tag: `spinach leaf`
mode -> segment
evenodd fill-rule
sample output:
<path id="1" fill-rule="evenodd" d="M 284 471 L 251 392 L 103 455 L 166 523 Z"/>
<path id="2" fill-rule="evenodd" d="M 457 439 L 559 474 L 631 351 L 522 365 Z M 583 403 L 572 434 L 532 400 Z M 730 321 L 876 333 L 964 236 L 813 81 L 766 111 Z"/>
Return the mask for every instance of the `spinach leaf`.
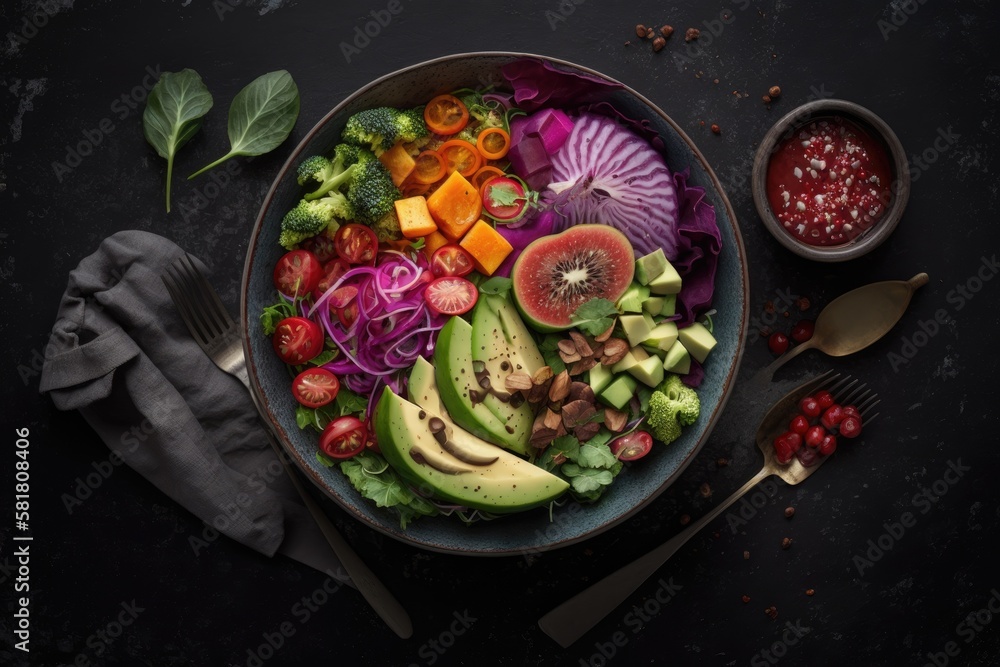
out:
<path id="1" fill-rule="evenodd" d="M 187 178 L 193 178 L 235 156 L 254 156 L 266 153 L 276 148 L 288 137 L 298 117 L 300 102 L 298 89 L 290 74 L 285 69 L 262 75 L 243 88 L 234 98 L 229 110 L 228 133 L 231 146 L 227 154 L 204 167 Z"/>
<path id="2" fill-rule="evenodd" d="M 614 323 L 614 319 L 619 313 L 617 307 L 612 301 L 604 298 L 594 298 L 580 305 L 571 316 L 571 323 L 586 333 L 596 336 L 608 329 Z"/>
<path id="3" fill-rule="evenodd" d="M 196 134 L 202 125 L 202 119 L 213 106 L 213 99 L 198 73 L 191 69 L 184 69 L 178 73 L 164 72 L 150 92 L 143 114 L 143 132 L 146 139 L 159 155 L 167 160 L 166 185 L 166 211 L 170 212 L 172 173 L 174 158 L 178 150 Z"/>

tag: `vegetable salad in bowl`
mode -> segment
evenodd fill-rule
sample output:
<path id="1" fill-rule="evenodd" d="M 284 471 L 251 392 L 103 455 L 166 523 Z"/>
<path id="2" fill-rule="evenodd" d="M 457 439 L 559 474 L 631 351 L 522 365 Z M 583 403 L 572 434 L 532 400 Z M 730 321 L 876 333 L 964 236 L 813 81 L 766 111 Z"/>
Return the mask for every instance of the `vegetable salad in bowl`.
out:
<path id="1" fill-rule="evenodd" d="M 467 553 L 507 553 L 571 543 L 612 525 L 650 501 L 676 477 L 703 443 L 724 402 L 742 350 L 746 319 L 746 272 L 739 235 L 726 198 L 695 147 L 663 113 L 617 82 L 577 66 L 522 54 L 468 54 L 417 65 L 375 82 L 330 113 L 289 159 L 257 222 L 245 274 L 246 342 L 255 392 L 296 461 L 325 491 L 363 520 L 400 539 L 425 547 Z"/>

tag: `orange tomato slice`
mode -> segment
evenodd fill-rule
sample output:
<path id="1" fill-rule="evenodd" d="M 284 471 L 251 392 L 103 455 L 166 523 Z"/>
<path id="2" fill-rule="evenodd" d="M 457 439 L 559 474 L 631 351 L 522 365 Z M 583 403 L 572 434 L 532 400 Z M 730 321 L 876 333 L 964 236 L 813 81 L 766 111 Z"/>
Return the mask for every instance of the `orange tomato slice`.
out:
<path id="1" fill-rule="evenodd" d="M 450 135 L 461 131 L 469 123 L 469 112 L 465 104 L 458 98 L 449 94 L 442 94 L 433 98 L 424 108 L 424 119 L 428 127 L 432 132 L 443 135 Z"/>
<path id="2" fill-rule="evenodd" d="M 438 152 L 431 150 L 427 150 L 420 153 L 415 159 L 415 166 L 409 178 L 417 183 L 429 185 L 436 182 L 442 178 L 447 174 L 445 160 Z"/>
<path id="3" fill-rule="evenodd" d="M 511 140 L 509 134 L 503 128 L 497 127 L 493 127 L 482 131 L 478 136 L 477 141 L 477 146 L 478 150 L 486 160 L 497 160 L 503 158 L 507 153 L 510 147 Z"/>
<path id="4" fill-rule="evenodd" d="M 480 167 L 482 163 L 482 156 L 475 146 L 469 142 L 458 139 L 448 140 L 438 148 L 438 153 L 444 160 L 446 171 L 450 173 L 456 171 L 467 178 L 473 175 Z"/>

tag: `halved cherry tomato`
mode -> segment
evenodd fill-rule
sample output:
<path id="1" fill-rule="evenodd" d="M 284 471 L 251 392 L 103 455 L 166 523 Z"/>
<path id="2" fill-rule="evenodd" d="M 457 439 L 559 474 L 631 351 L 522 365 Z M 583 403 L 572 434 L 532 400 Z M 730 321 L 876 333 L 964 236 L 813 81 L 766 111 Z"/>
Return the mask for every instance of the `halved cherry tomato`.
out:
<path id="1" fill-rule="evenodd" d="M 332 402 L 336 397 L 339 391 L 340 383 L 337 377 L 331 371 L 318 367 L 308 369 L 298 374 L 292 384 L 293 395 L 299 403 L 310 408 L 317 408 Z"/>
<path id="2" fill-rule="evenodd" d="M 639 430 L 632 432 L 613 441 L 610 446 L 611 451 L 619 460 L 626 461 L 632 461 L 643 457 L 651 450 L 653 442 L 652 437 L 648 432 Z"/>
<path id="3" fill-rule="evenodd" d="M 349 264 L 371 264 L 375 261 L 378 249 L 378 240 L 374 231 L 365 225 L 358 223 L 350 223 L 340 227 L 335 236 L 335 243 L 339 256 Z"/>
<path id="4" fill-rule="evenodd" d="M 460 276 L 444 276 L 435 279 L 426 288 L 424 296 L 431 310 L 439 314 L 448 315 L 458 315 L 468 312 L 475 304 L 478 298 L 478 290 L 472 282 Z"/>
<path id="5" fill-rule="evenodd" d="M 324 335 L 319 325 L 308 318 L 295 316 L 281 320 L 277 325 L 272 338 L 273 347 L 281 360 L 291 365 L 300 365 L 312 359 L 322 352 L 324 341 Z"/>
<path id="6" fill-rule="evenodd" d="M 417 183 L 429 185 L 438 181 L 446 175 L 446 165 L 444 159 L 437 151 L 429 150 L 425 150 L 418 155 L 415 159 L 415 165 L 414 169 L 411 173 L 410 178 Z"/>
<path id="7" fill-rule="evenodd" d="M 349 458 L 361 452 L 366 448 L 368 439 L 368 430 L 365 424 L 355 416 L 342 416 L 330 422 L 325 428 L 320 438 L 319 447 L 327 455 L 333 458 L 340 459 Z"/>
<path id="8" fill-rule="evenodd" d="M 323 268 L 324 274 L 313 293 L 314 298 L 318 298 L 330 288 L 345 273 L 350 269 L 349 265 L 342 259 L 337 258 L 324 263 Z M 333 244 L 331 239 L 331 245 Z"/>
<path id="9" fill-rule="evenodd" d="M 304 296 L 312 292 L 317 286 L 323 275 L 323 267 L 316 255 L 307 250 L 299 249 L 288 252 L 280 258 L 274 270 L 273 279 L 275 287 L 282 293 L 288 296 Z"/>
<path id="10" fill-rule="evenodd" d="M 323 233 L 316 236 L 312 237 L 305 240 L 300 244 L 301 248 L 308 250 L 314 253 L 319 261 L 324 264 L 337 257 L 333 238 Z"/>
<path id="11" fill-rule="evenodd" d="M 482 189 L 487 182 L 494 177 L 505 176 L 505 173 L 499 168 L 491 165 L 487 165 L 481 167 L 472 177 L 470 181 L 473 186 L 482 193 Z"/>
<path id="12" fill-rule="evenodd" d="M 474 270 L 474 262 L 471 253 L 457 243 L 448 243 L 437 249 L 430 258 L 431 272 L 435 277 L 450 276 L 466 276 Z"/>
<path id="13" fill-rule="evenodd" d="M 349 330 L 357 319 L 359 311 L 357 300 L 353 300 L 347 305 L 341 308 L 332 309 L 332 311 L 336 316 L 345 330 Z"/>
<path id="14" fill-rule="evenodd" d="M 500 222 L 513 222 L 520 219 L 527 210 L 528 198 L 525 186 L 517 179 L 507 176 L 503 176 L 490 179 L 485 183 L 482 189 L 483 210 L 486 215 Z"/>
<path id="15" fill-rule="evenodd" d="M 447 173 L 457 171 L 464 177 L 470 177 L 479 169 L 482 163 L 482 156 L 474 145 L 467 141 L 459 139 L 453 139 L 443 143 L 438 149 L 439 155 L 443 158 Z"/>
<path id="16" fill-rule="evenodd" d="M 497 160 L 503 158 L 507 153 L 511 145 L 509 133 L 499 126 L 486 129 L 479 133 L 477 140 L 477 148 L 485 160 Z"/>
<path id="17" fill-rule="evenodd" d="M 432 132 L 442 135 L 450 135 L 458 132 L 465 128 L 469 121 L 469 111 L 465 104 L 458 98 L 449 94 L 443 94 L 435 97 L 424 107 L 424 119 L 428 127 Z"/>

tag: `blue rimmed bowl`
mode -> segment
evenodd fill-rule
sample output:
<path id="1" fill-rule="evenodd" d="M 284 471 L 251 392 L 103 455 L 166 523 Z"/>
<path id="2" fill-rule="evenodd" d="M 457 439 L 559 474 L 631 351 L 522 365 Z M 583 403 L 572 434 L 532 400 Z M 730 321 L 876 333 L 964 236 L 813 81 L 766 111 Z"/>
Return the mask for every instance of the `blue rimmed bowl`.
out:
<path id="1" fill-rule="evenodd" d="M 669 116 L 636 91 L 600 73 L 572 63 L 533 54 L 501 52 L 484 52 L 452 55 L 410 66 L 372 81 L 339 104 L 312 128 L 283 165 L 264 201 L 250 238 L 242 284 L 241 318 L 250 379 L 255 401 L 274 427 L 282 445 L 306 476 L 357 520 L 410 545 L 435 551 L 473 555 L 512 555 L 538 552 L 576 543 L 610 528 L 639 512 L 670 485 L 692 461 L 709 436 L 733 388 L 744 347 L 748 318 L 748 275 L 745 251 L 734 213 L 718 179 L 695 144 Z M 295 419 L 296 403 L 290 391 L 287 371 L 258 325 L 260 311 L 276 299 L 272 281 L 273 268 L 284 252 L 278 242 L 281 218 L 299 201 L 302 192 L 295 179 L 295 167 L 306 155 L 329 153 L 338 142 L 347 117 L 358 111 L 375 106 L 417 106 L 440 92 L 502 80 L 501 67 L 520 58 L 539 58 L 557 67 L 611 82 L 606 99 L 627 117 L 647 119 L 664 142 L 668 166 L 674 171 L 690 170 L 689 184 L 705 188 L 707 201 L 714 207 L 723 243 L 716 276 L 714 325 L 718 344 L 707 363 L 705 380 L 699 392 L 703 415 L 677 441 L 625 469 L 598 503 L 585 506 L 568 503 L 550 513 L 544 508 L 467 526 L 455 517 L 422 517 L 401 530 L 397 516 L 359 495 L 338 468 L 326 468 L 316 460 L 318 436 L 313 430 L 299 430 Z"/>

